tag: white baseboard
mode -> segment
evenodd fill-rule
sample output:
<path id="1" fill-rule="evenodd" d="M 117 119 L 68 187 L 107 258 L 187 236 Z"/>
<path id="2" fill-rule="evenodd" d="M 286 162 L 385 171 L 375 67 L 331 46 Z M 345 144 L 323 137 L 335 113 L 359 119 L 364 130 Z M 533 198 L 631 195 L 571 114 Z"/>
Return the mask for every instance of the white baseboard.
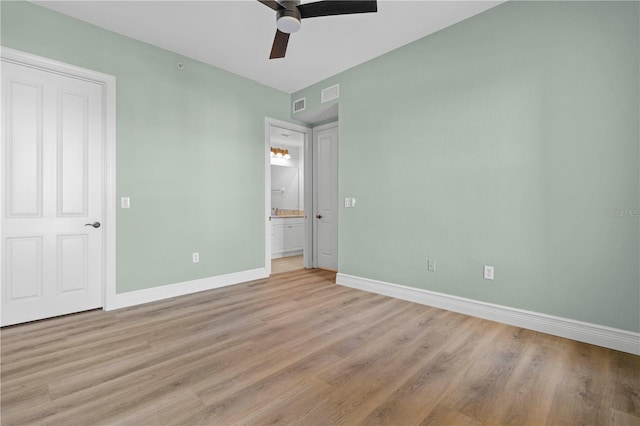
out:
<path id="1" fill-rule="evenodd" d="M 113 298 L 112 302 L 105 305 L 104 309 L 108 311 L 160 300 L 189 294 L 241 283 L 269 277 L 265 268 L 259 268 L 257 269 L 244 271 L 194 280 L 124 293 L 116 294 Z"/>
<path id="2" fill-rule="evenodd" d="M 337 284 L 353 288 L 452 311 L 545 333 L 596 345 L 633 354 L 640 355 L 640 333 L 633 332 L 575 320 L 478 301 L 450 295 L 339 273 L 336 278 Z"/>

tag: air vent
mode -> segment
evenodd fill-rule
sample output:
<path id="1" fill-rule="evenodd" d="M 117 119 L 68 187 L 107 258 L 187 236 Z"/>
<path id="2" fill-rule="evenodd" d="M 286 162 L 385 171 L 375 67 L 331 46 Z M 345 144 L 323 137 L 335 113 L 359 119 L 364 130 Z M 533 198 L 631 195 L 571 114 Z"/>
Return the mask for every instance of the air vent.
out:
<path id="1" fill-rule="evenodd" d="M 322 90 L 321 93 L 321 103 L 324 103 L 338 98 L 339 96 L 339 84 L 337 84 Z"/>
<path id="2" fill-rule="evenodd" d="M 293 112 L 296 113 L 305 110 L 306 106 L 306 98 L 302 98 L 293 102 Z"/>

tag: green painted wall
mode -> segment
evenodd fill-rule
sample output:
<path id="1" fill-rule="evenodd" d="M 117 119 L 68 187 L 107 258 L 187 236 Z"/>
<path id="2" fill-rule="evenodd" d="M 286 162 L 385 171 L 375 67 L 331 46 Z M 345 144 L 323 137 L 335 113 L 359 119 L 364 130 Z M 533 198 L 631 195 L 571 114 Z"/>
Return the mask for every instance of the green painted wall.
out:
<path id="1" fill-rule="evenodd" d="M 217 275 L 264 267 L 264 116 L 287 120 L 289 113 L 289 95 L 224 71 L 76 20 L 29 3 L 2 1 L 2 45 L 113 75 L 117 77 L 117 196 L 131 196 L 132 209 L 117 211 L 117 289 L 119 293 Z M 200 252 L 200 264 L 191 263 L 191 252 Z M 186 64 L 183 72 L 177 69 L 178 61 Z"/>
<path id="2" fill-rule="evenodd" d="M 509 2 L 291 95 L 292 100 L 307 96 L 308 110 L 319 106 L 319 90 L 340 83 L 340 197 L 356 196 L 357 208 L 340 210 L 339 272 L 640 332 L 640 196 L 639 155 L 640 43 L 638 2 Z M 496 266 L 494 282 L 481 279 L 484 264 Z M 437 261 L 437 272 L 427 272 L 427 257 Z"/>

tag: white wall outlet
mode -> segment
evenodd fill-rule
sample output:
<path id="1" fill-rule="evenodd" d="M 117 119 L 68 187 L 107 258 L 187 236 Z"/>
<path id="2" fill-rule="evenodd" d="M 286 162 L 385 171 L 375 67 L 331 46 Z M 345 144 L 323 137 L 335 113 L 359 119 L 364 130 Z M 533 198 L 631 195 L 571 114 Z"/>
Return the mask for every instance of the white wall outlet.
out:
<path id="1" fill-rule="evenodd" d="M 130 208 L 130 198 L 128 197 L 121 197 L 121 208 L 125 209 L 126 208 Z"/>
<path id="2" fill-rule="evenodd" d="M 436 261 L 432 259 L 428 259 L 427 263 L 428 269 L 428 271 L 433 272 L 437 271 L 436 270 Z"/>
<path id="3" fill-rule="evenodd" d="M 491 280 L 495 279 L 494 278 L 494 268 L 495 267 L 486 265 L 484 266 L 483 275 L 484 279 Z"/>
<path id="4" fill-rule="evenodd" d="M 199 263 L 199 253 L 197 252 L 193 253 L 192 254 L 192 259 L 193 263 Z"/>
<path id="5" fill-rule="evenodd" d="M 351 208 L 355 207 L 356 202 L 355 198 L 348 197 L 344 199 L 344 204 L 345 208 Z"/>

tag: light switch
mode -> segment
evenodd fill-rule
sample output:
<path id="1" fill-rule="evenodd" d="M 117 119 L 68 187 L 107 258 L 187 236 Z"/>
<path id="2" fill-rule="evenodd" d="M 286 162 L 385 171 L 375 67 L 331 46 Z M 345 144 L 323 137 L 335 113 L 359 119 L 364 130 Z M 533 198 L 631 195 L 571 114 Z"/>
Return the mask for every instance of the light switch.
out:
<path id="1" fill-rule="evenodd" d="M 121 200 L 121 208 L 130 208 L 130 198 L 128 197 L 122 197 Z"/>
<path id="2" fill-rule="evenodd" d="M 433 272 L 437 271 L 436 270 L 436 261 L 432 259 L 428 259 L 428 265 L 427 263 L 428 271 Z"/>
<path id="3" fill-rule="evenodd" d="M 349 198 L 345 198 L 344 203 L 345 208 L 350 208 L 355 207 L 356 202 L 355 198 L 351 198 L 347 197 Z"/>

